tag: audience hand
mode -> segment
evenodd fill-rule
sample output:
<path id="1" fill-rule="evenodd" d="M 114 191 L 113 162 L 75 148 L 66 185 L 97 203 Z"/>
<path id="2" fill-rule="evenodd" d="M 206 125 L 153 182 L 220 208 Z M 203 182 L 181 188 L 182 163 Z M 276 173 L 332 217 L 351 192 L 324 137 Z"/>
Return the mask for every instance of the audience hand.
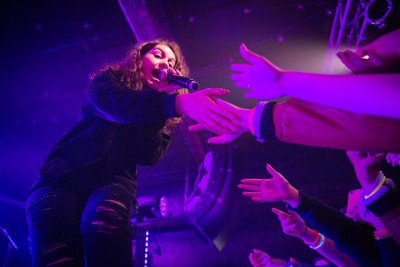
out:
<path id="1" fill-rule="evenodd" d="M 399 71 L 400 65 L 400 30 L 398 30 L 390 33 L 386 34 L 372 42 L 360 48 L 353 52 L 349 50 L 346 50 L 337 54 L 341 60 L 349 69 L 355 73 L 378 73 Z"/>
<path id="2" fill-rule="evenodd" d="M 378 179 L 381 168 L 382 161 L 384 157 L 384 153 L 371 153 L 355 151 L 349 151 L 349 149 L 346 153 L 352 163 L 357 177 L 362 187 L 364 194 L 369 194 L 374 188 L 374 182 Z"/>
<path id="3" fill-rule="evenodd" d="M 266 179 L 258 179 L 252 178 L 242 179 L 238 187 L 242 189 L 249 190 L 242 193 L 245 196 L 251 197 L 253 201 L 260 202 L 269 202 L 284 201 L 293 207 L 297 207 L 299 203 L 299 194 L 298 190 L 291 185 L 289 183 L 281 174 L 276 171 L 267 163 L 267 170 L 272 176 L 272 178 Z"/>
<path id="4" fill-rule="evenodd" d="M 278 209 L 272 207 L 272 211 L 277 215 L 279 220 L 280 220 L 282 228 L 282 231 L 287 234 L 301 238 L 305 233 L 307 229 L 307 227 L 303 219 L 301 219 L 299 215 L 295 212 L 290 210 L 286 213 Z"/>
<path id="5" fill-rule="evenodd" d="M 254 266 L 252 267 L 283 267 L 284 265 L 284 261 L 278 259 L 274 259 L 269 256 L 266 252 L 255 249 L 253 249 L 253 251 L 249 256 L 250 263 Z"/>
<path id="6" fill-rule="evenodd" d="M 392 164 L 392 166 L 400 166 L 400 154 L 390 153 L 389 152 L 386 156 L 386 158 L 387 162 Z"/>
<path id="7" fill-rule="evenodd" d="M 250 90 L 244 95 L 246 98 L 269 99 L 285 96 L 283 92 L 280 88 L 278 83 L 282 71 L 266 59 L 266 58 L 251 51 L 243 44 L 240 45 L 240 54 L 250 64 L 231 64 L 231 70 L 239 72 L 231 75 L 231 78 L 237 87 Z"/>

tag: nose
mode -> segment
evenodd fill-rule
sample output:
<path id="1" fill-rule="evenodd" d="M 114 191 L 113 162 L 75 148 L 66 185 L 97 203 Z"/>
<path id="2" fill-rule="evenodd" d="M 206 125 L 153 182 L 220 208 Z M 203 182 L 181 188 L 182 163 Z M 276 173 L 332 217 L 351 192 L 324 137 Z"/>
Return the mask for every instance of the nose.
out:
<path id="1" fill-rule="evenodd" d="M 162 59 L 159 64 L 160 69 L 165 69 L 169 68 L 168 62 L 167 59 Z"/>

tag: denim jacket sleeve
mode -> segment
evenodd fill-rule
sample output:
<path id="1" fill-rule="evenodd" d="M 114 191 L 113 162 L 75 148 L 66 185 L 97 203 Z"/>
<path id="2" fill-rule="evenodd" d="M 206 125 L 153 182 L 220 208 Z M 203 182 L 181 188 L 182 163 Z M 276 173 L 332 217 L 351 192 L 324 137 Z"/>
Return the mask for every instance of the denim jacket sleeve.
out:
<path id="1" fill-rule="evenodd" d="M 175 102 L 176 94 L 169 94 L 146 88 L 139 90 L 131 90 L 121 85 L 118 77 L 116 73 L 112 71 L 108 71 L 96 76 L 92 81 L 88 87 L 84 103 L 84 107 L 95 115 L 107 120 L 123 124 L 127 124 L 132 123 L 136 124 L 157 123 L 164 121 L 169 118 L 174 117 L 179 117 L 175 110 Z"/>
<path id="2" fill-rule="evenodd" d="M 285 101 L 275 104 L 271 102 L 263 109 L 270 109 L 270 112 L 262 112 L 262 116 L 257 120 L 253 120 L 253 128 L 265 129 L 269 129 L 270 133 L 260 133 L 262 139 L 266 140 L 277 139 L 285 142 L 313 146 L 349 150 L 392 152 L 400 152 L 400 120 L 350 112 L 305 101 L 294 98 L 291 98 Z M 261 123 L 270 125 L 262 127 L 256 124 L 262 124 Z M 273 136 L 271 139 L 271 132 Z"/>

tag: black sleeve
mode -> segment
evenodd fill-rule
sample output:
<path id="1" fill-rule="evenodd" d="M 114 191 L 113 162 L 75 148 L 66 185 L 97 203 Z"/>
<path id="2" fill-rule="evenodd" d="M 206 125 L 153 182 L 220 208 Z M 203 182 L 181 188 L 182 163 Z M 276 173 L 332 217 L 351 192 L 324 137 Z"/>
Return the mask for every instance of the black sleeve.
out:
<path id="1" fill-rule="evenodd" d="M 361 222 L 356 222 L 342 214 L 337 210 L 314 198 L 300 191 L 300 205 L 293 210 L 299 214 L 301 218 L 308 222 L 310 226 L 324 235 L 334 241 L 336 247 L 351 257 L 361 266 L 380 266 L 379 249 L 374 245 L 375 239 L 373 233 L 375 229 L 371 226 Z"/>
<path id="2" fill-rule="evenodd" d="M 151 123 L 158 123 L 166 120 L 167 118 L 180 116 L 175 112 L 175 102 L 176 94 L 169 94 L 150 89 L 135 90 L 131 90 L 121 85 L 117 74 L 112 71 L 108 71 L 95 77 L 89 85 L 85 99 L 84 107 L 94 114 L 104 119 L 123 124 L 127 124 L 132 123 L 136 124 Z"/>

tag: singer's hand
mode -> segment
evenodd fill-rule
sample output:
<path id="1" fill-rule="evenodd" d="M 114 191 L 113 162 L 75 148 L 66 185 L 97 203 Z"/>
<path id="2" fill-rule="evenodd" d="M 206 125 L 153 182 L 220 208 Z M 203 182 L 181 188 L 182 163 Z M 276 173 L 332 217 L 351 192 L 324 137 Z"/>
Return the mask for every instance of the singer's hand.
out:
<path id="1" fill-rule="evenodd" d="M 210 88 L 187 94 L 180 94 L 177 96 L 175 104 L 176 110 L 179 114 L 186 115 L 195 120 L 205 128 L 219 135 L 231 133 L 237 131 L 240 126 L 234 113 L 233 113 L 219 105 L 215 102 L 215 96 L 219 96 L 228 94 L 229 90 L 218 88 Z"/>
<path id="2" fill-rule="evenodd" d="M 239 126 L 237 130 L 231 133 L 225 133 L 221 135 L 212 137 L 208 139 L 208 143 L 219 144 L 227 143 L 231 142 L 237 138 L 242 134 L 249 131 L 249 127 L 248 122 L 250 114 L 250 109 L 241 108 L 220 99 L 215 99 L 215 102 L 220 106 L 233 113 L 236 117 L 236 122 Z M 197 125 L 193 125 L 189 126 L 189 130 L 192 131 L 204 130 L 206 128 L 198 123 Z"/>
<path id="3" fill-rule="evenodd" d="M 239 72 L 236 74 L 232 74 L 231 77 L 237 87 L 249 90 L 249 92 L 245 93 L 245 98 L 270 99 L 285 96 L 279 85 L 279 80 L 283 71 L 274 65 L 265 58 L 251 51 L 243 44 L 240 45 L 240 55 L 250 64 L 231 64 L 231 70 Z"/>

